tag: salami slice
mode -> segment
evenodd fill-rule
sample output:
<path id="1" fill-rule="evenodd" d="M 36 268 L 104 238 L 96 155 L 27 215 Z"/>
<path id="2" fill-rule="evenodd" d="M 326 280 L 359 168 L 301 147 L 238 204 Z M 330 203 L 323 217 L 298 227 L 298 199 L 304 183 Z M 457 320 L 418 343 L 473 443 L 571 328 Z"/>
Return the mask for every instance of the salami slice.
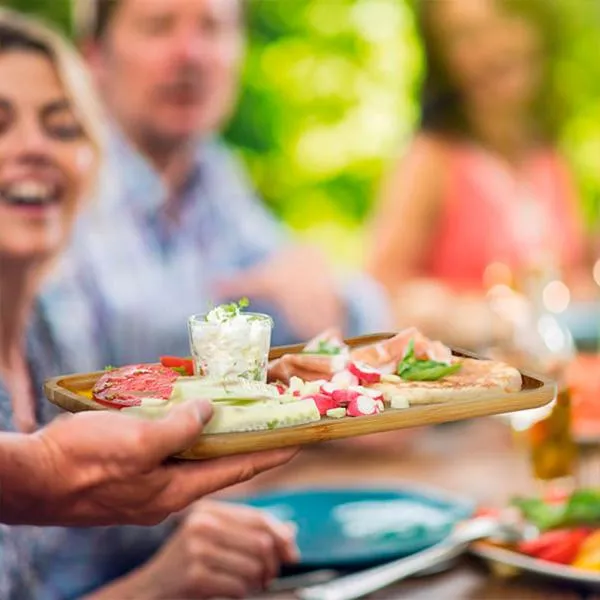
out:
<path id="1" fill-rule="evenodd" d="M 112 370 L 104 374 L 97 382 L 92 391 L 94 400 L 101 404 L 114 408 L 120 408 L 141 405 L 143 398 L 169 399 L 175 382 L 180 375 L 172 369 L 161 365 L 138 364 Z"/>

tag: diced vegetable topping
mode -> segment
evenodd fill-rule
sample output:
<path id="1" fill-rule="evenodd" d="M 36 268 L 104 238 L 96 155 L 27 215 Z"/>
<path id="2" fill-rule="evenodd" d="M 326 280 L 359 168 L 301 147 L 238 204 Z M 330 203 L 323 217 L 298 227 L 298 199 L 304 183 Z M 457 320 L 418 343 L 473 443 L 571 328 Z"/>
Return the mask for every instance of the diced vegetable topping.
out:
<path id="1" fill-rule="evenodd" d="M 347 409 L 339 407 L 341 408 L 337 408 L 331 409 L 326 412 L 326 416 L 331 418 L 335 418 L 337 419 L 342 418 L 346 416 L 346 410 Z"/>
<path id="2" fill-rule="evenodd" d="M 332 397 L 338 406 L 346 406 L 352 401 L 356 399 L 362 395 L 358 392 L 350 389 L 338 389 L 333 392 Z"/>
<path id="3" fill-rule="evenodd" d="M 305 385 L 303 380 L 296 376 L 292 376 L 290 379 L 289 384 L 289 391 L 292 393 L 297 392 L 295 391 L 302 392 L 303 390 Z"/>
<path id="4" fill-rule="evenodd" d="M 338 390 L 339 390 L 338 386 L 334 383 L 332 382 L 329 382 L 322 384 L 320 390 L 323 394 L 331 396 Z"/>
<path id="5" fill-rule="evenodd" d="M 349 365 L 348 370 L 359 379 L 360 383 L 372 384 L 380 382 L 381 378 L 381 373 L 376 369 L 364 363 L 358 362 L 351 362 Z"/>
<path id="6" fill-rule="evenodd" d="M 352 373 L 348 370 L 344 370 L 334 374 L 331 380 L 338 388 L 347 388 L 359 385 L 359 381 L 357 377 Z"/>
<path id="7" fill-rule="evenodd" d="M 408 399 L 401 393 L 398 393 L 389 395 L 389 400 L 391 408 L 398 409 L 405 409 L 410 407 Z"/>
<path id="8" fill-rule="evenodd" d="M 302 395 L 305 395 L 321 393 L 322 389 L 321 389 L 324 384 L 327 383 L 325 380 L 317 380 L 313 381 L 309 381 L 305 382 L 302 388 Z"/>
<path id="9" fill-rule="evenodd" d="M 348 416 L 356 417 L 373 415 L 381 412 L 375 401 L 368 396 L 359 396 L 351 401 L 348 406 L 347 411 Z"/>
<path id="10" fill-rule="evenodd" d="M 384 400 L 384 395 L 382 391 L 376 389 L 359 386 L 349 388 L 353 391 L 355 391 L 361 395 L 366 395 L 371 397 L 376 400 Z"/>
<path id="11" fill-rule="evenodd" d="M 332 409 L 337 408 L 337 404 L 332 397 L 322 394 L 313 394 L 315 395 L 307 396 L 303 397 L 303 400 L 313 400 L 321 416 L 326 415 L 327 411 Z"/>

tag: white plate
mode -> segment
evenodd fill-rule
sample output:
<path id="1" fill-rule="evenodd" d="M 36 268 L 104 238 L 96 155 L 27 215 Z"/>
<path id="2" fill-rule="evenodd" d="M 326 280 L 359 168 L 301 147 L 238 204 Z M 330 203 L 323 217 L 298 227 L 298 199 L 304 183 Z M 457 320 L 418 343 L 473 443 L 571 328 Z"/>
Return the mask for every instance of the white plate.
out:
<path id="1" fill-rule="evenodd" d="M 491 563 L 513 567 L 523 572 L 570 582 L 596 590 L 600 590 L 600 573 L 584 570 L 540 560 L 509 550 L 482 543 L 472 544 L 470 549 L 471 553 Z"/>

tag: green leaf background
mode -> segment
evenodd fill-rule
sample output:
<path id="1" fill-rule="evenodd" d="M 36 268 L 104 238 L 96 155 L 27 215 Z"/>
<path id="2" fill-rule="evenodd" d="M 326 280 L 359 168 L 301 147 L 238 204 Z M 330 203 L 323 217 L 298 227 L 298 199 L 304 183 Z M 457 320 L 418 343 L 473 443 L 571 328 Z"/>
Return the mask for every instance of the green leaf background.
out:
<path id="1" fill-rule="evenodd" d="M 422 70 L 422 56 L 409 0 L 249 0 L 249 45 L 239 110 L 225 133 L 248 166 L 255 183 L 266 203 L 302 237 L 323 246 L 337 263 L 348 265 L 362 261 L 366 224 L 383 175 L 410 138 L 417 116 L 417 93 Z M 573 165 L 587 223 L 590 229 L 597 225 L 600 200 L 600 3 L 595 0 L 555 0 L 561 15 L 562 34 L 565 40 L 558 64 L 559 90 L 568 116 L 560 133 L 560 144 Z M 56 21 L 68 32 L 70 28 L 69 0 L 13 0 L 6 3 L 23 11 L 30 11 Z"/>

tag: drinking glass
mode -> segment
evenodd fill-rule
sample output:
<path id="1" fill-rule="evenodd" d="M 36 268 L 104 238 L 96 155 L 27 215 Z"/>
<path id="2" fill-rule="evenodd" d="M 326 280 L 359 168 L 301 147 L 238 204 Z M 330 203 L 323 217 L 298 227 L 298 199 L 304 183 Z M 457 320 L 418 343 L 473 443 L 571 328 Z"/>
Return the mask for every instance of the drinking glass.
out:
<path id="1" fill-rule="evenodd" d="M 253 313 L 241 313 L 233 318 L 217 322 L 207 320 L 207 314 L 192 315 L 187 322 L 195 374 L 213 380 L 219 381 L 235 379 L 245 379 L 266 383 L 268 361 L 273 323 L 271 317 L 265 314 Z"/>

